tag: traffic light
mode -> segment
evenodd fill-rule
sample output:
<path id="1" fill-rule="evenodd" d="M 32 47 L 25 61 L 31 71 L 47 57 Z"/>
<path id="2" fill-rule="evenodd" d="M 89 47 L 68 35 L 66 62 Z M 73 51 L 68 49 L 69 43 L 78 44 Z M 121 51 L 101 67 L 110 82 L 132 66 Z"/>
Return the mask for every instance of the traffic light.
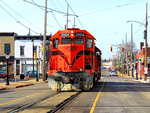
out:
<path id="1" fill-rule="evenodd" d="M 124 46 L 120 47 L 122 48 L 122 52 L 124 52 Z"/>
<path id="2" fill-rule="evenodd" d="M 34 53 L 34 58 L 36 61 L 37 57 L 37 53 Z"/>
<path id="3" fill-rule="evenodd" d="M 112 53 L 112 47 L 111 45 L 110 50 Z"/>

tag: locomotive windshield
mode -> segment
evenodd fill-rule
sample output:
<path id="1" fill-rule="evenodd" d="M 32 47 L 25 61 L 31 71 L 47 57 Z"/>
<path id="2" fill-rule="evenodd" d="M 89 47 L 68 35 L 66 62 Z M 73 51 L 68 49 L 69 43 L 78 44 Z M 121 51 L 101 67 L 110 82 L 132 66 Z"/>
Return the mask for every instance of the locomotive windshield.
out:
<path id="1" fill-rule="evenodd" d="M 86 41 L 86 47 L 88 48 L 92 48 L 92 39 L 91 38 L 87 38 Z"/>
<path id="2" fill-rule="evenodd" d="M 72 43 L 72 39 L 70 38 L 62 38 L 62 44 L 71 44 Z"/>
<path id="3" fill-rule="evenodd" d="M 53 40 L 53 48 L 58 48 L 59 43 L 59 39 L 55 38 Z"/>
<path id="4" fill-rule="evenodd" d="M 84 44 L 84 42 L 83 38 L 74 38 L 73 41 L 74 44 Z"/>

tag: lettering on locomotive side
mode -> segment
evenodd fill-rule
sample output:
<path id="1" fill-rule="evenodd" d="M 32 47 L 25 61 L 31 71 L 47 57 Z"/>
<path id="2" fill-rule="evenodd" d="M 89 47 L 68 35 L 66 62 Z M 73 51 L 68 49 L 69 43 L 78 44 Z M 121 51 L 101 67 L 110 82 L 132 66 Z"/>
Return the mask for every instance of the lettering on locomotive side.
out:
<path id="1" fill-rule="evenodd" d="M 86 35 L 83 33 L 75 33 L 75 36 L 78 37 L 84 37 Z"/>
<path id="2" fill-rule="evenodd" d="M 60 36 L 63 37 L 69 37 L 71 35 L 68 33 L 61 33 Z"/>

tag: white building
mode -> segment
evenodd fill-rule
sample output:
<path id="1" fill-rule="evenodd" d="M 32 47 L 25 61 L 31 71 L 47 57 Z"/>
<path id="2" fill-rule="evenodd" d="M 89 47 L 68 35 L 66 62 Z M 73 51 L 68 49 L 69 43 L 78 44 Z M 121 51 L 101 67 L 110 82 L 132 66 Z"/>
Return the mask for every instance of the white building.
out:
<path id="1" fill-rule="evenodd" d="M 15 36 L 15 52 L 14 69 L 14 73 L 17 75 L 24 73 L 26 76 L 27 71 L 32 71 L 33 69 L 33 60 L 34 56 L 33 51 L 33 46 L 34 48 L 34 53 L 38 54 L 37 55 L 37 59 L 35 60 L 34 58 L 34 66 L 34 71 L 36 71 L 40 73 L 42 72 L 42 38 L 44 37 L 40 36 Z M 50 37 L 51 36 L 47 36 L 49 40 Z M 35 64 L 37 64 L 39 65 L 35 65 Z"/>

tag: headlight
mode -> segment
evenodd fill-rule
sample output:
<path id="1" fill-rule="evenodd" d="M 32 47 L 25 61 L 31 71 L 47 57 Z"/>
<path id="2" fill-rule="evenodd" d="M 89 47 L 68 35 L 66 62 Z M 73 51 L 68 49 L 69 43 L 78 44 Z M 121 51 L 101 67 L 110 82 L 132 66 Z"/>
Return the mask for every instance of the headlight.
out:
<path id="1" fill-rule="evenodd" d="M 81 72 L 84 70 L 81 68 L 78 70 Z"/>
<path id="2" fill-rule="evenodd" d="M 62 70 L 58 69 L 58 73 L 59 72 Z"/>

